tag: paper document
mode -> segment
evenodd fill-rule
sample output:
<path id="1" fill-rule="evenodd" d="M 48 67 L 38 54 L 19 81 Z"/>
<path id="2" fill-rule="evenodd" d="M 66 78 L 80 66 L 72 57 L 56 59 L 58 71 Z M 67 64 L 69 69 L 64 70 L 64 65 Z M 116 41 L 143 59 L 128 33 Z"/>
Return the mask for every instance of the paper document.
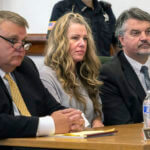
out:
<path id="1" fill-rule="evenodd" d="M 70 138 L 68 137 L 73 138 L 85 138 L 94 137 L 98 137 L 103 136 L 112 135 L 118 131 L 114 129 L 116 128 L 112 128 L 112 129 L 105 130 L 101 130 L 87 131 L 76 132 L 61 134 L 56 134 L 55 137 L 67 137 Z"/>

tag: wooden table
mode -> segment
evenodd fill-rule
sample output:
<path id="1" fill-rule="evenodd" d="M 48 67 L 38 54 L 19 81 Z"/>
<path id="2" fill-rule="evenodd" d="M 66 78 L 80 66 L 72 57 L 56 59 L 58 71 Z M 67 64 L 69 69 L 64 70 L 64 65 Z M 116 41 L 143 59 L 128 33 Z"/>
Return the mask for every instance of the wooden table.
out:
<path id="1" fill-rule="evenodd" d="M 48 137 L 28 138 L 11 138 L 3 140 L 0 140 L 0 145 L 9 146 L 16 146 L 35 147 L 48 148 L 76 149 L 101 150 L 150 150 L 150 141 L 144 141 L 144 139 L 142 135 L 142 129 L 143 125 L 142 123 L 140 124 L 121 125 L 115 126 L 108 126 L 101 129 L 110 129 L 114 127 L 119 131 L 114 135 L 112 136 L 106 136 L 102 137 L 85 139 L 65 138 Z"/>

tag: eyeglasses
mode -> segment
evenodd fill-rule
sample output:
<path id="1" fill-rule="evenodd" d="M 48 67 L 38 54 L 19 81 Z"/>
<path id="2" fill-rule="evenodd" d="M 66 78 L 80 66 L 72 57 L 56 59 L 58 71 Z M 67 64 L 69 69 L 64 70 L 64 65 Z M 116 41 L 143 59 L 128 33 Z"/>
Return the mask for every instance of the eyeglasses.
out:
<path id="1" fill-rule="evenodd" d="M 29 50 L 32 44 L 31 43 L 21 42 L 15 42 L 17 41 L 13 39 L 9 39 L 0 35 L 1 38 L 7 41 L 12 44 L 13 48 L 17 49 L 18 51 L 22 46 L 24 49 L 25 50 Z"/>

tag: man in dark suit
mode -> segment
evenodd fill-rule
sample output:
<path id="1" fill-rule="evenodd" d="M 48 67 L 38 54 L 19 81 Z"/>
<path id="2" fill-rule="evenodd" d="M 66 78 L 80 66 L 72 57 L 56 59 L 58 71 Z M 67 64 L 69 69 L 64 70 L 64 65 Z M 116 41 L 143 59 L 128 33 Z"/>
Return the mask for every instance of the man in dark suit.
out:
<path id="1" fill-rule="evenodd" d="M 62 133 L 81 130 L 84 128 L 84 121 L 79 110 L 71 109 L 66 109 L 58 103 L 55 100 L 44 87 L 39 77 L 39 74 L 34 64 L 28 57 L 24 57 L 25 53 L 25 50 L 29 50 L 30 44 L 25 42 L 25 39 L 27 35 L 26 31 L 26 27 L 28 27 L 28 23 L 24 18 L 17 14 L 12 12 L 6 11 L 0 11 L 0 138 L 19 137 L 25 137 L 46 136 L 51 135 L 55 133 Z M 30 115 L 22 115 L 22 111 L 18 106 L 13 100 L 13 95 L 15 91 L 11 91 L 11 85 L 4 74 L 8 74 L 14 83 L 16 83 L 22 96 L 28 111 Z"/>
<path id="2" fill-rule="evenodd" d="M 150 52 L 150 14 L 137 8 L 131 8 L 131 9 L 124 11 L 119 17 L 116 24 L 116 36 L 119 40 L 122 46 L 123 51 L 121 50 L 111 61 L 106 64 L 104 64 L 101 70 L 100 79 L 104 83 L 101 88 L 100 97 L 101 95 L 104 117 L 104 124 L 107 125 L 125 124 L 132 123 L 139 123 L 143 121 L 142 107 L 143 101 L 146 95 L 147 89 L 144 77 L 144 75 L 141 71 L 141 67 L 144 66 L 150 67 L 148 63 L 148 59 Z"/>

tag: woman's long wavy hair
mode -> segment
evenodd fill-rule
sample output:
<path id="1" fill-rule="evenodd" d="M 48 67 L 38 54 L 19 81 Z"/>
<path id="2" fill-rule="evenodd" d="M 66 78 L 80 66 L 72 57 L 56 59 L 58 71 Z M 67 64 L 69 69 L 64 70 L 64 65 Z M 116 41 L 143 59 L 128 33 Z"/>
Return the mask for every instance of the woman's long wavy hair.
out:
<path id="1" fill-rule="evenodd" d="M 87 92 L 93 103 L 95 113 L 101 116 L 101 106 L 99 103 L 98 99 L 99 91 L 99 86 L 103 83 L 98 80 L 98 79 L 100 67 L 101 64 L 97 55 L 96 54 L 96 50 L 91 30 L 89 26 L 85 20 L 80 14 L 76 13 L 67 13 L 58 20 L 52 30 L 49 36 L 47 47 L 45 53 L 45 65 L 50 66 L 54 71 L 55 69 L 57 77 L 65 91 L 67 93 L 70 95 L 70 100 L 73 95 L 80 103 L 82 103 L 84 107 L 84 112 L 86 109 L 86 101 L 79 89 L 80 89 L 81 83 L 85 89 L 86 88 Z M 77 63 L 76 66 L 69 52 L 69 41 L 67 37 L 67 35 L 68 29 L 71 23 L 75 23 L 83 25 L 86 27 L 88 37 L 87 42 L 87 50 L 83 60 L 84 61 Z M 77 79 L 79 78 L 80 80 Z"/>

